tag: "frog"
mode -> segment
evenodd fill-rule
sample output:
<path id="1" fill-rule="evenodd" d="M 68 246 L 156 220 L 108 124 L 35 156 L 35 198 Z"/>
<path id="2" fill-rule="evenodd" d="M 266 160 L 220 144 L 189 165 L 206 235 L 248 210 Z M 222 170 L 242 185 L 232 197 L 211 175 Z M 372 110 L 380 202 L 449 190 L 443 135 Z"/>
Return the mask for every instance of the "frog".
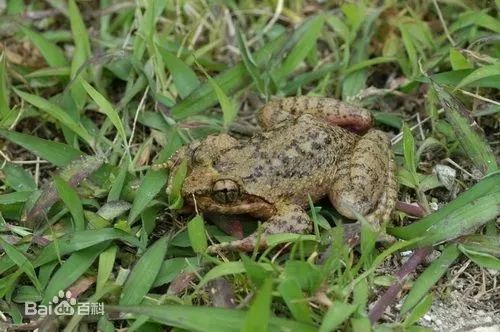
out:
<path id="1" fill-rule="evenodd" d="M 397 199 L 398 186 L 395 175 L 395 164 L 389 138 L 384 132 L 373 128 L 374 119 L 372 113 L 364 108 L 328 97 L 299 96 L 272 99 L 257 111 L 256 115 L 261 131 L 247 139 L 238 139 L 226 133 L 211 135 L 183 146 L 164 164 L 173 174 L 178 170 L 183 161 L 187 161 L 187 172 L 180 192 L 186 208 L 197 213 L 213 213 L 225 215 L 247 214 L 263 222 L 258 230 L 244 238 L 209 246 L 208 252 L 223 250 L 252 251 L 256 248 L 266 248 L 268 236 L 284 233 L 306 234 L 312 231 L 313 223 L 306 211 L 310 205 L 326 197 L 340 214 L 349 219 L 363 218 L 377 229 L 389 220 Z M 167 183 L 167 192 L 172 191 L 172 176 Z"/>

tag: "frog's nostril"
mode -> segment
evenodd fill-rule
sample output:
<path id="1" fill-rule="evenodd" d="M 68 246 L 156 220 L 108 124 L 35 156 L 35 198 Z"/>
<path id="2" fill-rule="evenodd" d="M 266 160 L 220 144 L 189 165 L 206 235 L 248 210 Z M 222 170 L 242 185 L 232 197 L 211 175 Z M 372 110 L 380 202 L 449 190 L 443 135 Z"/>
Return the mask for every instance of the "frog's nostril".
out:
<path id="1" fill-rule="evenodd" d="M 240 192 L 238 184 L 232 180 L 226 179 L 222 179 L 224 180 L 219 180 L 214 183 L 212 190 L 212 195 L 215 201 L 222 203 L 230 203 L 235 201 L 240 197 Z"/>

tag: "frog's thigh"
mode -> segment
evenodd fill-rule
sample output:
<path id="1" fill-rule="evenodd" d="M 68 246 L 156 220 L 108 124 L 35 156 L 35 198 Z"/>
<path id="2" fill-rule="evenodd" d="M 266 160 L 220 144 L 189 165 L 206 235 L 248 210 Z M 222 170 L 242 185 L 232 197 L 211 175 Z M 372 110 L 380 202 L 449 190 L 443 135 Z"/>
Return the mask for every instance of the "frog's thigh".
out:
<path id="1" fill-rule="evenodd" d="M 371 130 L 358 141 L 351 155 L 341 161 L 338 166 L 334 183 L 329 195 L 331 202 L 340 213 L 349 218 L 356 219 L 353 210 L 366 217 L 369 222 L 379 223 L 388 219 L 396 201 L 397 193 L 397 186 L 394 173 L 395 168 L 390 147 L 390 141 L 383 132 L 376 130 Z"/>
<path id="2" fill-rule="evenodd" d="M 297 97 L 291 97 L 272 100 L 262 107 L 259 111 L 257 116 L 261 127 L 267 129 L 275 126 L 280 123 L 289 119 L 297 118 L 304 114 L 310 114 L 332 125 L 337 125 L 351 130 L 355 132 L 362 133 L 366 132 L 373 124 L 373 117 L 370 111 L 332 98 L 317 97 L 311 96 L 301 96 Z"/>
<path id="3" fill-rule="evenodd" d="M 311 220 L 305 211 L 301 207 L 294 205 L 287 205 L 278 210 L 278 213 L 267 220 L 262 224 L 261 230 L 254 233 L 243 239 L 225 243 L 216 244 L 209 247 L 209 252 L 214 252 L 218 250 L 224 249 L 244 251 L 252 251 L 259 242 L 261 248 L 267 247 L 266 237 L 273 234 L 290 233 L 296 233 L 301 234 L 310 232 L 312 228 Z"/>

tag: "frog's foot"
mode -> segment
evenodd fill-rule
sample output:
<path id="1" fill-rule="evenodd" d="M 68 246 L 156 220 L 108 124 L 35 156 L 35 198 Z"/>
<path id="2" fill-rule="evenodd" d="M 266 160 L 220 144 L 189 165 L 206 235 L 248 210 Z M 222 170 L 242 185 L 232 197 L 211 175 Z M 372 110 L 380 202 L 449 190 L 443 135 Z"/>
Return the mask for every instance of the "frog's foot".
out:
<path id="1" fill-rule="evenodd" d="M 370 111 L 332 98 L 327 98 L 308 96 L 302 96 L 298 97 L 291 97 L 272 100 L 259 110 L 257 117 L 260 125 L 264 129 L 268 129 L 274 127 L 283 122 L 291 119 L 295 119 L 304 114 L 310 114 L 316 117 L 324 120 L 332 125 L 336 125 L 360 134 L 366 132 L 373 124 L 373 117 Z"/>
<path id="2" fill-rule="evenodd" d="M 351 154 L 339 162 L 334 183 L 329 195 L 330 200 L 339 213 L 351 219 L 357 219 L 354 211 L 363 216 L 374 226 L 378 227 L 380 223 L 388 220 L 397 200 L 397 183 L 395 179 L 395 166 L 389 140 L 383 132 L 376 130 L 371 130 L 358 141 Z"/>
<path id="3" fill-rule="evenodd" d="M 302 234 L 310 232 L 312 228 L 311 222 L 309 217 L 301 207 L 294 205 L 288 205 L 278 210 L 278 213 L 267 220 L 262 224 L 261 228 L 247 237 L 240 240 L 211 245 L 208 249 L 208 252 L 213 253 L 222 250 L 233 250 L 249 252 L 254 250 L 254 248 L 258 245 L 260 249 L 265 249 L 268 245 L 266 237 L 273 234 L 292 233 Z"/>

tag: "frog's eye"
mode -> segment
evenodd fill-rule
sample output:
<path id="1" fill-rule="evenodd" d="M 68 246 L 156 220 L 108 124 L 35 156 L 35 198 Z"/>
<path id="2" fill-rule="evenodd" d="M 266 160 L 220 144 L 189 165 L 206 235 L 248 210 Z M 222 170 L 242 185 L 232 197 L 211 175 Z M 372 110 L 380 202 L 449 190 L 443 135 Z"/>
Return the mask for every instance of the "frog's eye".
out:
<path id="1" fill-rule="evenodd" d="M 212 195 L 214 200 L 220 203 L 230 203 L 236 201 L 240 196 L 240 192 L 239 187 L 237 183 L 231 180 L 227 179 L 222 179 L 224 180 L 219 180 L 214 183 L 212 190 Z"/>

